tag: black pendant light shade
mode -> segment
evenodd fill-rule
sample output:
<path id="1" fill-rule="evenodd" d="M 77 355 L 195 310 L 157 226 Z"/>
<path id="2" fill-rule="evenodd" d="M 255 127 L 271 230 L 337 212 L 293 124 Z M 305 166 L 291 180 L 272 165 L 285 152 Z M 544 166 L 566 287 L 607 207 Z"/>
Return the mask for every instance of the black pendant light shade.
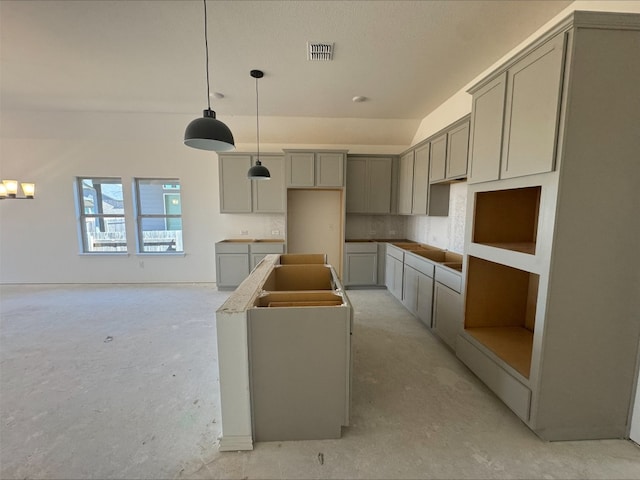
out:
<path id="1" fill-rule="evenodd" d="M 223 152 L 235 149 L 233 135 L 229 128 L 222 122 L 216 119 L 216 115 L 214 111 L 210 109 L 203 110 L 203 117 L 196 119 L 189 123 L 185 131 L 184 140 L 185 145 L 198 149 Z"/>
<path id="2" fill-rule="evenodd" d="M 185 145 L 195 148 L 210 151 L 223 152 L 235 149 L 234 138 L 229 128 L 222 122 L 216 119 L 216 113 L 211 109 L 210 100 L 209 67 L 208 38 L 207 31 L 207 9 L 206 0 L 203 0 L 204 4 L 204 27 L 206 62 L 206 72 L 207 94 L 208 108 L 203 111 L 203 117 L 196 119 L 189 123 L 185 131 L 184 138 Z"/>
<path id="3" fill-rule="evenodd" d="M 256 79 L 256 119 L 257 157 L 256 164 L 249 169 L 247 176 L 250 180 L 267 180 L 271 179 L 269 170 L 260 162 L 259 127 L 259 119 L 258 96 L 258 79 L 263 77 L 264 73 L 259 70 L 251 70 L 250 75 Z"/>
<path id="4" fill-rule="evenodd" d="M 257 160 L 255 165 L 250 168 L 247 175 L 249 179 L 256 180 L 263 180 L 270 179 L 270 173 L 268 169 L 261 164 L 260 160 Z"/>

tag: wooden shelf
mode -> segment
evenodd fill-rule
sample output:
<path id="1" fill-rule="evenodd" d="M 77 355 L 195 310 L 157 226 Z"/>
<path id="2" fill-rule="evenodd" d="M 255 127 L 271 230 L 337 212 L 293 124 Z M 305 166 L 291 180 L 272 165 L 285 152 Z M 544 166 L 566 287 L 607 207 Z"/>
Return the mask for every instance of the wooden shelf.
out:
<path id="1" fill-rule="evenodd" d="M 524 253 L 533 255 L 535 254 L 536 246 L 535 242 L 486 242 L 481 244 L 497 248 L 509 250 Z"/>
<path id="2" fill-rule="evenodd" d="M 533 332 L 523 327 L 480 327 L 478 328 L 466 328 L 465 331 L 494 353 L 501 359 L 523 376 L 529 378 L 530 371 L 533 337 Z"/>

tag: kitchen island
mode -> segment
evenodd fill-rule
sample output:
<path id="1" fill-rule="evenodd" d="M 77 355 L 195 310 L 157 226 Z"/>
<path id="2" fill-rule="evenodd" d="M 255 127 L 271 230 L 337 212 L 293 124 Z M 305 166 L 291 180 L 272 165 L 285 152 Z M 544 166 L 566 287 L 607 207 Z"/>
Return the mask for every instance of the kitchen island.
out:
<path id="1" fill-rule="evenodd" d="M 252 450 L 254 441 L 294 440 L 340 438 L 342 426 L 348 426 L 350 400 L 352 308 L 333 267 L 324 263 L 324 255 L 267 255 L 216 312 L 216 320 L 222 419 L 221 451 L 236 450 Z"/>

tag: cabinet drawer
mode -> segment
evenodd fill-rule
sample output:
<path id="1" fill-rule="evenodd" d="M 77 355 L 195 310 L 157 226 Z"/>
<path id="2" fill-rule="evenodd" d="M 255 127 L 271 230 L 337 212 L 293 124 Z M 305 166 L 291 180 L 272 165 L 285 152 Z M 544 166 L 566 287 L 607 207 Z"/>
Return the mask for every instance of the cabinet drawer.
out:
<path id="1" fill-rule="evenodd" d="M 531 391 L 502 368 L 470 342 L 463 335 L 459 335 L 457 339 L 456 350 L 456 354 L 467 366 L 474 373 L 512 410 L 525 422 L 529 420 L 531 396 Z"/>
<path id="2" fill-rule="evenodd" d="M 404 250 L 401 249 L 391 244 L 387 243 L 386 252 L 386 254 L 402 262 L 404 262 Z"/>
<path id="3" fill-rule="evenodd" d="M 378 246 L 377 242 L 345 242 L 345 253 L 377 253 L 378 250 Z"/>
<path id="4" fill-rule="evenodd" d="M 250 247 L 252 253 L 277 254 L 284 254 L 284 243 L 276 242 L 263 242 L 265 243 L 259 242 L 261 243 L 252 243 Z"/>
<path id="5" fill-rule="evenodd" d="M 435 277 L 436 281 L 440 283 L 445 285 L 455 291 L 459 293 L 461 292 L 461 275 L 450 271 L 445 269 L 441 267 L 436 266 L 435 271 Z"/>
<path id="6" fill-rule="evenodd" d="M 216 244 L 215 249 L 216 253 L 224 253 L 222 254 L 231 253 L 244 253 L 249 254 L 249 242 L 220 242 Z"/>
<path id="7" fill-rule="evenodd" d="M 429 277 L 433 278 L 434 274 L 434 264 L 423 258 L 411 253 L 407 252 L 404 260 L 405 264 L 411 266 L 411 267 Z"/>

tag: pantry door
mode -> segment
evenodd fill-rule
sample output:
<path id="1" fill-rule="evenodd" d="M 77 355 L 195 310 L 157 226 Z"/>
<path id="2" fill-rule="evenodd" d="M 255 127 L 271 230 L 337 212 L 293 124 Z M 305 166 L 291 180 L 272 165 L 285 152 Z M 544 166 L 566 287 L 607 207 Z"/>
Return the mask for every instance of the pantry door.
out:
<path id="1" fill-rule="evenodd" d="M 342 260 L 342 247 L 344 240 L 343 227 L 343 206 L 341 190 L 289 189 L 287 196 L 287 236 L 286 240 L 288 253 L 326 253 L 328 263 L 333 266 L 339 276 L 341 276 Z"/>

